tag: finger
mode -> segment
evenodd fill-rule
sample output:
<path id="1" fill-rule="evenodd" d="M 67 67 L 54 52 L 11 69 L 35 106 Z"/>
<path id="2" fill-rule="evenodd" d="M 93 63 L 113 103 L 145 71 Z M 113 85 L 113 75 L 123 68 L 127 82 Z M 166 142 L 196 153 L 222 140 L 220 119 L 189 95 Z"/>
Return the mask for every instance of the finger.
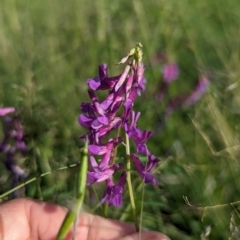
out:
<path id="1" fill-rule="evenodd" d="M 79 218 L 77 230 L 77 238 L 75 239 L 94 240 L 103 239 L 108 240 L 117 239 L 133 233 L 136 232 L 135 228 L 133 224 L 124 223 L 119 221 L 107 219 L 97 216 L 84 213 L 81 213 Z M 86 238 L 82 238 L 83 236 L 83 229 L 85 229 L 84 234 L 85 232 L 84 236 L 88 236 Z"/>
<path id="2" fill-rule="evenodd" d="M 0 239 L 3 240 L 11 239 L 12 240 L 17 240 L 21 238 L 25 240 L 26 239 L 30 239 L 30 231 L 28 219 L 27 220 L 25 208 L 23 203 L 25 202 L 21 201 L 11 201 L 7 203 L 5 203 L 0 205 Z"/>
<path id="3" fill-rule="evenodd" d="M 135 227 L 131 224 L 123 223 L 118 221 L 106 219 L 101 217 L 86 213 L 80 213 L 78 218 L 78 222 L 76 232 L 76 239 L 89 240 L 106 239 L 114 239 L 128 235 L 135 232 Z M 31 227 L 35 233 L 38 233 L 39 239 L 45 240 L 48 239 L 55 239 L 67 212 L 65 208 L 55 205 L 46 203 L 31 201 L 30 214 L 30 223 L 38 222 L 38 224 L 33 224 Z M 65 239 L 71 239 L 71 231 Z M 39 218 L 40 215 L 43 218 Z"/>
<path id="4" fill-rule="evenodd" d="M 59 206 L 31 200 L 27 199 L 17 199 L 0 205 L 0 240 L 33 240 L 44 239 L 44 235 L 46 236 L 46 240 L 56 239 L 56 233 L 61 225 L 61 223 L 64 217 L 64 213 L 66 213 L 66 209 Z M 54 232 L 54 227 L 56 229 Z"/>
<path id="5" fill-rule="evenodd" d="M 57 205 L 26 199 L 19 199 L 11 201 L 0 206 L 0 232 L 3 236 L 0 235 L 0 239 L 17 240 L 33 239 L 50 240 L 56 239 L 56 236 L 68 210 Z M 133 224 L 122 223 L 118 221 L 110 220 L 89 214 L 85 213 L 80 213 L 77 229 L 77 235 L 76 239 L 91 240 L 104 238 L 105 239 L 116 239 L 135 232 Z M 71 235 L 70 233 L 66 239 L 71 239 Z"/>

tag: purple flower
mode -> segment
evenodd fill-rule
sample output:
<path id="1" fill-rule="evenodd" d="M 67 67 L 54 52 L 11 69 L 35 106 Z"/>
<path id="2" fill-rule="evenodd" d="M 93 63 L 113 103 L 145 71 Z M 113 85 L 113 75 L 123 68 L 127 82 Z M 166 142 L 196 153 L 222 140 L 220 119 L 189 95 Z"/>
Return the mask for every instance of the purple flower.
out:
<path id="1" fill-rule="evenodd" d="M 79 118 L 79 123 L 84 127 L 96 129 L 98 129 L 103 126 L 108 124 L 108 118 L 104 116 L 101 116 L 93 118 L 88 117 L 83 114 L 81 114 Z"/>
<path id="2" fill-rule="evenodd" d="M 91 144 L 88 146 L 88 150 L 90 154 L 101 155 L 103 155 L 110 151 L 112 151 L 121 141 L 122 143 L 122 137 L 120 137 L 113 139 L 109 140 L 106 144 L 99 145 L 95 145 Z"/>
<path id="3" fill-rule="evenodd" d="M 163 81 L 169 84 L 170 83 L 178 78 L 179 74 L 179 69 L 177 64 L 175 63 L 171 63 L 169 64 L 165 64 L 163 67 L 163 71 L 162 69 L 163 75 Z"/>
<path id="4" fill-rule="evenodd" d="M 99 115 L 103 116 L 105 114 L 105 110 L 102 108 L 98 100 L 98 99 L 93 90 L 89 89 L 88 92 L 89 96 L 92 101 L 92 105 L 91 103 L 90 105 L 92 109 L 93 110 Z M 89 113 L 89 114 L 93 112 L 92 111 L 90 112 Z"/>
<path id="5" fill-rule="evenodd" d="M 114 205 L 112 206 L 117 206 L 117 207 L 122 205 L 122 197 L 124 189 L 124 187 L 126 180 L 126 172 L 123 172 L 121 176 L 120 177 L 119 181 L 117 185 L 114 185 L 112 178 L 109 178 L 106 182 L 107 188 L 103 198 L 102 197 L 101 203 L 108 202 L 108 204 L 109 206 Z"/>
<path id="6" fill-rule="evenodd" d="M 111 152 L 107 152 L 102 158 L 102 160 L 98 166 L 98 164 L 93 156 L 90 156 L 89 159 L 90 166 L 91 168 L 88 174 L 87 184 L 91 184 L 90 185 L 96 182 L 100 182 L 104 181 L 108 179 L 118 170 L 123 167 L 122 164 L 116 164 L 110 165 L 109 163 L 111 155 Z"/>
<path id="7" fill-rule="evenodd" d="M 207 77 L 206 76 L 202 76 L 199 80 L 198 84 L 191 94 L 187 98 L 184 103 L 185 106 L 193 105 L 195 103 L 204 95 L 207 90 L 209 85 L 209 81 Z"/>
<path id="8" fill-rule="evenodd" d="M 121 136 L 117 138 L 113 139 L 112 139 L 108 141 L 108 143 L 100 145 L 92 145 L 92 144 L 88 146 L 89 157 L 89 161 L 91 168 L 91 169 L 88 173 L 88 178 L 87 182 L 88 184 L 92 184 L 96 182 L 101 182 L 106 180 L 112 176 L 117 170 L 123 167 L 122 164 L 112 164 L 111 161 L 112 155 L 117 144 L 118 145 L 122 140 Z M 99 164 L 98 164 L 93 155 L 95 155 L 102 156 Z"/>
<path id="9" fill-rule="evenodd" d="M 167 93 L 169 88 L 169 84 L 176 80 L 178 78 L 179 74 L 179 68 L 177 64 L 175 63 L 169 63 L 171 64 L 166 64 L 164 65 L 162 70 L 163 74 L 163 80 L 157 90 L 156 96 L 156 100 L 158 101 L 162 101 Z"/>
<path id="10" fill-rule="evenodd" d="M 101 182 L 106 180 L 110 178 L 121 166 L 117 164 L 115 165 L 108 167 L 110 168 L 103 169 L 99 168 L 97 171 L 95 168 L 95 171 L 89 171 L 88 173 L 87 184 L 89 185 L 93 184 L 97 182 Z"/>
<path id="11" fill-rule="evenodd" d="M 109 124 L 101 126 L 100 128 L 95 131 L 92 130 L 91 134 L 94 136 L 94 141 L 92 142 L 96 142 L 94 143 L 99 144 L 102 140 L 104 138 L 114 129 L 115 129 L 120 125 L 122 121 L 121 118 L 117 117 L 115 117 L 111 122 L 110 120 Z"/>
<path id="12" fill-rule="evenodd" d="M 17 117 L 9 118 L 11 117 L 5 117 L 5 126 L 4 135 L 3 139 L 0 144 L 0 152 L 2 152 L 5 156 L 5 158 L 4 163 L 6 167 L 12 174 L 13 179 L 12 186 L 15 187 L 18 183 L 20 179 L 20 181 L 24 180 L 25 176 L 25 171 L 17 165 L 17 161 L 16 156 L 19 152 L 23 155 L 27 154 L 26 153 L 26 147 L 23 137 L 24 139 L 24 134 L 22 125 L 20 121 Z M 6 108 L 0 109 L 0 116 L 3 116 L 7 114 L 15 111 L 15 108 L 9 107 L 10 108 Z M 13 192 L 13 197 L 17 197 L 19 195 L 17 191 Z"/>
<path id="13" fill-rule="evenodd" d="M 140 113 L 139 111 L 136 115 L 134 111 L 132 111 L 132 122 L 131 124 L 127 123 L 125 124 L 124 128 L 130 139 L 133 139 L 134 142 L 137 147 L 137 153 L 141 154 L 143 153 L 148 154 L 148 150 L 146 144 L 145 144 L 147 140 L 151 137 L 152 133 L 151 131 L 143 130 L 138 129 L 136 123 L 140 115 Z"/>
<path id="14" fill-rule="evenodd" d="M 12 118 L 6 117 L 8 118 L 5 118 L 6 129 L 5 130 L 5 135 L 0 145 L 0 151 L 7 152 L 9 144 L 12 145 L 12 142 L 15 142 L 14 149 L 18 150 L 24 155 L 26 152 L 26 146 L 24 141 L 23 138 L 24 137 L 23 128 L 20 122 L 17 118 Z"/>
<path id="15" fill-rule="evenodd" d="M 128 76 L 129 69 L 129 65 L 127 65 L 124 70 L 122 74 L 121 74 L 119 79 L 114 87 L 114 91 L 117 92 L 124 83 L 125 83 Z"/>
<path id="16" fill-rule="evenodd" d="M 124 110 L 123 117 L 124 119 L 128 119 L 130 117 L 134 103 L 135 97 L 136 99 L 137 91 L 138 91 L 137 87 L 132 87 L 132 88 L 129 93 L 123 105 L 124 106 Z"/>
<path id="17" fill-rule="evenodd" d="M 15 111 L 15 108 L 11 107 L 7 107 L 5 108 L 0 108 L 0 116 L 4 116 Z"/>
<path id="18" fill-rule="evenodd" d="M 25 176 L 25 171 L 17 165 L 16 166 L 15 159 L 15 150 L 13 147 L 10 151 L 10 149 L 6 152 L 6 156 L 5 165 L 9 171 L 11 171 L 15 177 L 20 178 Z"/>
<path id="19" fill-rule="evenodd" d="M 99 77 L 97 77 L 90 79 L 87 80 L 87 83 L 92 90 L 101 90 L 112 89 L 113 87 L 119 79 L 120 76 L 110 77 L 109 79 L 108 74 L 108 66 L 105 64 L 103 64 L 99 66 Z"/>
<path id="20" fill-rule="evenodd" d="M 160 160 L 160 158 L 158 158 L 153 155 L 149 155 L 148 157 L 148 161 L 145 167 L 143 164 L 136 154 L 131 154 L 131 159 L 133 162 L 137 170 L 137 171 L 142 179 L 143 179 L 145 183 L 151 183 L 154 185 L 156 185 L 156 181 L 152 174 L 151 175 L 151 171 Z"/>
<path id="21" fill-rule="evenodd" d="M 146 89 L 145 85 L 146 83 L 146 78 L 143 76 L 145 68 L 143 64 L 141 63 L 139 63 L 137 67 L 137 92 L 139 96 L 142 94 L 140 93 Z"/>

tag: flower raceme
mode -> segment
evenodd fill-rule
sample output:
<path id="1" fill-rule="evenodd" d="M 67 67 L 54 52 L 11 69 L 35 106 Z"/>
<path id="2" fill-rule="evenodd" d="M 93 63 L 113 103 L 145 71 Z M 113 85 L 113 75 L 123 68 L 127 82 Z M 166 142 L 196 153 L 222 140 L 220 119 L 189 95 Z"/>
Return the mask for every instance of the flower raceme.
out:
<path id="1" fill-rule="evenodd" d="M 135 48 L 130 51 L 128 55 L 121 60 L 118 64 L 122 64 L 127 63 L 122 73 L 113 77 L 109 77 L 108 72 L 108 68 L 106 64 L 99 65 L 99 77 L 87 79 L 87 83 L 89 87 L 88 93 L 91 103 L 81 103 L 81 109 L 82 113 L 78 119 L 81 126 L 88 129 L 88 132 L 79 138 L 88 138 L 89 143 L 88 148 L 89 168 L 87 184 L 93 184 L 97 182 L 106 182 L 106 192 L 100 203 L 106 202 L 110 205 L 119 206 L 122 204 L 122 196 L 126 179 L 126 163 L 120 162 L 116 162 L 115 156 L 116 150 L 119 144 L 126 145 L 128 141 L 124 141 L 124 137 L 118 135 L 114 138 L 107 139 L 110 133 L 117 129 L 121 132 L 125 132 L 125 137 L 132 140 L 136 147 L 136 153 L 125 157 L 131 160 L 140 176 L 145 183 L 151 183 L 155 185 L 156 181 L 151 172 L 154 167 L 161 160 L 150 153 L 147 147 L 146 142 L 153 133 L 146 130 L 142 130 L 137 127 L 137 121 L 141 113 L 133 111 L 134 102 L 138 94 L 141 95 L 141 91 L 145 90 L 146 79 L 143 75 L 145 68 L 142 62 L 142 54 L 141 45 L 139 42 Z M 105 90 L 109 94 L 102 102 L 98 98 L 96 92 Z M 117 184 L 115 186 L 113 175 L 118 171 L 123 171 Z M 141 154 L 147 156 L 148 161 L 145 166 L 141 161 L 139 155 Z"/>
<path id="2" fill-rule="evenodd" d="M 5 159 L 4 163 L 7 169 L 12 173 L 13 181 L 13 186 L 14 188 L 16 184 L 17 186 L 18 181 L 24 179 L 26 174 L 24 170 L 17 165 L 17 156 L 19 152 L 21 155 L 25 155 L 26 151 L 26 147 L 25 143 L 23 139 L 24 138 L 24 134 L 22 125 L 20 121 L 17 117 L 13 117 L 7 116 L 9 114 L 15 112 L 15 108 L 11 107 L 7 107 L 5 108 L 0 108 L 0 117 L 4 117 L 5 123 L 4 137 L 0 143 L 0 152 L 1 152 L 5 155 Z M 14 193 L 14 197 L 18 197 L 18 193 L 16 190 Z"/>

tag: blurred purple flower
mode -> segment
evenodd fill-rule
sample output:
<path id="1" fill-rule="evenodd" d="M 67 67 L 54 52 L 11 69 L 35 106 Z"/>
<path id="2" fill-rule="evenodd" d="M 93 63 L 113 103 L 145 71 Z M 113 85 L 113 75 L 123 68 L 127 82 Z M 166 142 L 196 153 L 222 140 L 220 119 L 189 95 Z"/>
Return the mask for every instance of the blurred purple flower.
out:
<path id="1" fill-rule="evenodd" d="M 167 94 L 169 86 L 169 84 L 176 80 L 178 78 L 179 74 L 179 68 L 177 64 L 175 63 L 169 63 L 171 64 L 166 64 L 164 65 L 162 70 L 163 76 L 163 81 L 162 81 L 157 89 L 156 97 L 155 97 L 157 101 L 162 101 L 164 98 L 165 94 Z"/>
<path id="2" fill-rule="evenodd" d="M 22 124 L 20 123 L 19 119 L 15 118 L 6 117 L 5 120 L 5 128 L 4 137 L 1 143 L 0 144 L 0 152 L 2 152 L 6 154 L 11 151 L 14 152 L 20 151 L 23 156 L 26 152 L 26 146 L 24 140 L 23 141 L 24 136 Z M 12 152 L 11 156 L 13 154 Z"/>
<path id="3" fill-rule="evenodd" d="M 24 177 L 25 175 L 25 171 L 17 165 L 16 164 L 15 155 L 14 157 L 15 153 L 15 149 L 13 148 L 9 149 L 8 150 L 6 153 L 6 156 L 5 165 L 7 169 L 13 173 L 14 177 L 19 178 Z"/>
<path id="4" fill-rule="evenodd" d="M 0 152 L 1 152 L 5 155 L 5 159 L 4 163 L 7 169 L 11 172 L 13 176 L 13 180 L 12 185 L 14 187 L 18 184 L 19 180 L 22 181 L 25 177 L 25 171 L 17 165 L 17 161 L 16 157 L 20 151 L 21 155 L 25 155 L 26 151 L 26 147 L 25 143 L 23 139 L 24 138 L 24 134 L 22 125 L 20 121 L 17 117 L 5 117 L 5 125 L 4 136 L 0 144 Z M 15 108 L 11 107 L 7 107 L 9 108 L 4 108 L 0 109 L 0 116 L 4 116 L 15 111 Z M 15 191 L 13 194 L 14 197 L 18 197 L 18 191 Z"/>
<path id="5" fill-rule="evenodd" d="M 180 94 L 175 97 L 172 99 L 170 99 L 168 104 L 165 110 L 163 115 L 164 119 L 168 118 L 172 113 L 175 110 L 180 107 L 187 107 L 192 105 L 196 103 L 206 92 L 209 86 L 209 81 L 207 77 L 206 76 L 202 76 L 199 80 L 197 85 L 193 91 L 189 94 Z"/>
<path id="6" fill-rule="evenodd" d="M 179 68 L 177 64 L 175 63 L 164 64 L 162 71 L 163 73 L 163 81 L 169 84 L 170 83 L 177 79 L 179 75 Z"/>
<path id="7" fill-rule="evenodd" d="M 0 108 L 0 116 L 4 116 L 15 111 L 15 108 L 11 107 L 7 107 L 5 108 Z"/>
<path id="8" fill-rule="evenodd" d="M 205 76 L 203 76 L 199 79 L 198 84 L 196 87 L 185 101 L 184 104 L 185 106 L 189 106 L 195 104 L 206 92 L 209 86 L 209 81 L 207 77 Z"/>

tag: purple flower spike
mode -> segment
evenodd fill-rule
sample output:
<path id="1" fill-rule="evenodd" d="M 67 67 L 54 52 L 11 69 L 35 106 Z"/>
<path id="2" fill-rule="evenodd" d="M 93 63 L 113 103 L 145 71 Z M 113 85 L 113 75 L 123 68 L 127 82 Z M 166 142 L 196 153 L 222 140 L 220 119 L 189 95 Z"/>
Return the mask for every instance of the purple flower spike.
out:
<path id="1" fill-rule="evenodd" d="M 106 64 L 99 65 L 99 76 L 86 80 L 89 87 L 88 93 L 90 98 L 91 103 L 83 103 L 81 106 L 82 113 L 78 119 L 80 125 L 89 131 L 81 136 L 80 138 L 88 137 L 89 142 L 88 149 L 89 166 L 87 184 L 92 184 L 105 181 L 107 186 L 106 191 L 101 203 L 106 202 L 110 205 L 119 206 L 122 204 L 122 198 L 123 190 L 126 180 L 126 174 L 124 171 L 119 180 L 118 184 L 114 185 L 114 174 L 120 169 L 126 168 L 126 163 L 121 163 L 121 158 L 115 158 L 116 149 L 123 140 L 122 136 L 123 132 L 127 133 L 128 138 L 132 140 L 135 145 L 138 154 L 145 154 L 149 159 L 145 168 L 137 156 L 133 155 L 132 160 L 135 164 L 137 170 L 146 183 L 150 183 L 157 184 L 150 172 L 159 160 L 156 158 L 152 159 L 152 155 L 147 147 L 146 142 L 152 134 L 152 131 L 142 130 L 137 127 L 137 120 L 141 114 L 133 111 L 134 102 L 136 98 L 145 88 L 146 80 L 144 74 L 145 67 L 142 62 L 142 55 L 141 44 L 137 43 L 135 48 L 130 51 L 128 55 L 121 60 L 118 64 L 126 63 L 124 70 L 120 75 L 112 77 L 108 77 L 108 69 Z M 107 95 L 105 99 L 98 98 L 97 93 L 98 90 L 106 90 Z M 107 139 L 108 135 L 119 137 Z M 129 144 L 128 140 L 124 145 Z"/>
<path id="2" fill-rule="evenodd" d="M 175 63 L 169 63 L 171 64 L 167 64 L 163 66 L 163 71 L 162 69 L 163 75 L 163 81 L 167 83 L 170 83 L 177 79 L 179 74 L 179 69 L 177 64 Z"/>
<path id="3" fill-rule="evenodd" d="M 122 205 L 122 197 L 124 189 L 124 187 L 126 180 L 126 172 L 123 172 L 121 176 L 120 177 L 119 181 L 117 185 L 114 185 L 112 178 L 110 178 L 106 181 L 107 187 L 105 194 L 101 201 L 101 203 L 108 202 L 108 205 L 111 206 L 113 206 L 112 205 L 117 207 Z"/>
<path id="4" fill-rule="evenodd" d="M 15 111 L 15 108 L 11 107 L 7 107 L 5 108 L 0 108 L 0 116 L 4 116 Z"/>
<path id="5" fill-rule="evenodd" d="M 4 163 L 7 169 L 12 173 L 13 177 L 12 186 L 14 187 L 19 184 L 19 181 L 23 181 L 26 175 L 24 170 L 17 165 L 17 157 L 19 157 L 19 152 L 21 155 L 25 155 L 27 150 L 26 147 L 24 140 L 23 141 L 24 135 L 23 128 L 21 123 L 19 119 L 16 117 L 10 118 L 12 117 L 5 117 L 5 127 L 3 140 L 0 143 L 0 152 L 2 152 L 5 156 L 5 158 Z M 0 109 L 0 116 L 3 116 L 7 114 L 15 111 L 15 108 L 9 107 L 10 108 L 6 108 Z M 14 198 L 20 196 L 18 191 L 14 191 L 13 196 Z"/>

